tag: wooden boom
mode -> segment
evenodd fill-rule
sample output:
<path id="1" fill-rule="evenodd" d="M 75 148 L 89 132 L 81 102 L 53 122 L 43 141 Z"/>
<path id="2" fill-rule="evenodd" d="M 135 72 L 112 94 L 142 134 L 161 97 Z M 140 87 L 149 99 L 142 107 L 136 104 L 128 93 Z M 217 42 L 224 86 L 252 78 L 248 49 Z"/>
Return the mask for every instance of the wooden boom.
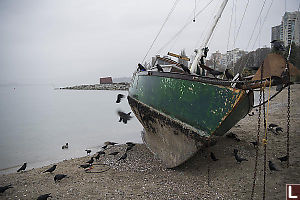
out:
<path id="1" fill-rule="evenodd" d="M 168 51 L 168 55 L 182 59 L 188 61 L 189 61 L 191 60 L 187 57 L 183 57 L 179 55 L 169 52 Z"/>

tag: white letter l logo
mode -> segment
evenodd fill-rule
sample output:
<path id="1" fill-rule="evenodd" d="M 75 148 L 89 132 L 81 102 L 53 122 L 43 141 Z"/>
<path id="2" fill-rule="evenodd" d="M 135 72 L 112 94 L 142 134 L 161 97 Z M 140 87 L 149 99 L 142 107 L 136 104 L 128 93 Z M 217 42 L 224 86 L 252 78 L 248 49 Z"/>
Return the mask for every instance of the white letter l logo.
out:
<path id="1" fill-rule="evenodd" d="M 295 199 L 299 197 L 297 196 L 292 196 L 292 186 L 288 186 L 288 198 Z"/>

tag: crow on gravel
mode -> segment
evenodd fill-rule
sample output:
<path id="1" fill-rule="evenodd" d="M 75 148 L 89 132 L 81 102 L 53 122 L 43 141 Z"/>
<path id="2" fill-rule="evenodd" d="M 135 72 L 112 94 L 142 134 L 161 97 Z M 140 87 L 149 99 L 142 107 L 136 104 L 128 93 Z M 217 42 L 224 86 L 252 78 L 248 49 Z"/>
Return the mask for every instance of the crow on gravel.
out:
<path id="1" fill-rule="evenodd" d="M 92 156 L 91 159 L 85 163 L 93 164 L 92 163 L 94 162 L 94 158 Z"/>
<path id="2" fill-rule="evenodd" d="M 39 196 L 37 199 L 38 200 L 47 200 L 50 196 L 52 199 L 51 193 L 47 193 L 49 194 L 44 194 Z"/>
<path id="3" fill-rule="evenodd" d="M 56 169 L 57 165 L 53 165 L 52 167 L 43 172 L 43 173 L 50 172 L 51 173 Z"/>
<path id="4" fill-rule="evenodd" d="M 127 157 L 127 153 L 125 152 L 118 160 L 118 161 L 123 160 L 125 160 Z"/>
<path id="5" fill-rule="evenodd" d="M 238 163 L 241 163 L 243 161 L 248 161 L 248 160 L 239 156 L 238 156 L 237 152 L 235 155 L 234 153 L 235 158 Z"/>
<path id="6" fill-rule="evenodd" d="M 27 163 L 24 163 L 21 168 L 18 169 L 17 172 L 24 171 L 26 169 L 27 165 Z"/>
<path id="7" fill-rule="evenodd" d="M 217 161 L 218 160 L 215 156 L 213 152 L 211 152 L 210 156 L 213 161 Z"/>
<path id="8" fill-rule="evenodd" d="M 274 162 L 273 164 L 272 161 L 268 161 L 269 163 L 269 169 L 272 171 L 279 171 L 275 166 Z"/>
<path id="9" fill-rule="evenodd" d="M 87 155 L 90 155 L 91 151 L 92 150 L 88 149 L 84 151 L 88 152 L 87 153 Z"/>
<path id="10" fill-rule="evenodd" d="M 11 185 L 11 184 L 8 185 L 0 187 L 0 193 L 4 193 L 7 189 L 12 188 L 13 188 Z"/>
<path id="11" fill-rule="evenodd" d="M 56 176 L 55 174 L 54 181 L 56 182 L 68 176 L 64 174 L 57 174 Z"/>
<path id="12" fill-rule="evenodd" d="M 285 156 L 276 158 L 279 159 L 281 162 L 286 161 L 288 160 L 288 156 L 287 155 Z"/>
<path id="13" fill-rule="evenodd" d="M 249 143 L 253 144 L 254 147 L 257 147 L 258 143 L 257 141 L 253 141 Z"/>

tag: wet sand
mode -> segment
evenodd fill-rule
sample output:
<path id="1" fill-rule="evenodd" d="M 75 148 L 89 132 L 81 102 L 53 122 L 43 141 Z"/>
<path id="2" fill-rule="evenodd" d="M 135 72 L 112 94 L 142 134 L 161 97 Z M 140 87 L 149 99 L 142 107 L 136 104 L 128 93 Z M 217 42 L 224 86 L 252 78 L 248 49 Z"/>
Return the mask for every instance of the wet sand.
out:
<path id="1" fill-rule="evenodd" d="M 237 141 L 224 136 L 217 138 L 217 144 L 199 152 L 185 164 L 175 169 L 166 169 L 160 161 L 142 144 L 138 144 L 129 152 L 126 161 L 116 161 L 126 150 L 126 145 L 120 145 L 109 148 L 106 152 L 120 151 L 119 155 L 114 156 L 108 155 L 101 157 L 100 161 L 95 163 L 106 165 L 94 165 L 92 172 L 105 171 L 101 173 L 87 173 L 78 166 L 89 160 L 90 156 L 60 162 L 53 174 L 47 173 L 41 173 L 53 165 L 17 173 L 8 174 L 0 176 L 0 186 L 12 184 L 14 188 L 9 189 L 0 195 L 0 199 L 36 199 L 40 194 L 51 193 L 54 199 L 250 199 L 252 187 L 256 150 L 250 142 L 256 140 L 258 115 L 254 108 L 254 116 L 247 116 L 228 132 L 234 132 L 241 141 Z M 285 199 L 285 183 L 300 183 L 300 155 L 299 151 L 300 139 L 300 85 L 292 85 L 290 141 L 290 167 L 286 168 L 286 163 L 282 163 L 276 158 L 286 155 L 286 130 L 287 118 L 286 105 L 287 90 L 283 91 L 271 102 L 268 123 L 275 123 L 282 127 L 284 132 L 276 135 L 268 131 L 267 160 L 272 160 L 280 171 L 270 172 L 267 165 L 266 182 L 266 199 Z M 263 146 L 259 145 L 259 151 L 256 186 L 254 195 L 254 199 L 262 199 L 263 179 Z M 239 149 L 239 155 L 249 160 L 239 164 L 235 160 L 233 153 L 234 148 Z M 53 179 L 55 175 L 60 173 L 67 174 L 69 177 L 55 183 Z M 209 155 L 212 151 L 219 160 L 213 162 Z M 261 142 L 263 134 L 261 130 Z"/>

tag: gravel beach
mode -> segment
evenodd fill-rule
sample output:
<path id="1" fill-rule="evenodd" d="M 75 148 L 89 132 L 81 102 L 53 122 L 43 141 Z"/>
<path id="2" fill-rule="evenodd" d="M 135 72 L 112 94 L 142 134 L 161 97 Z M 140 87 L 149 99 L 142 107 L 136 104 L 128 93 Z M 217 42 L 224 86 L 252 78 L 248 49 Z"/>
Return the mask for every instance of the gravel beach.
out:
<path id="1" fill-rule="evenodd" d="M 89 160 L 92 155 L 57 163 L 57 169 L 52 173 L 42 173 L 53 165 L 17 173 L 0 175 L 0 186 L 11 184 L 14 187 L 0 194 L 0 199 L 35 199 L 42 194 L 51 193 L 52 199 L 183 199 L 250 199 L 253 181 L 256 149 L 250 142 L 256 140 L 258 112 L 253 108 L 254 116 L 247 116 L 229 131 L 236 134 L 240 141 L 234 140 L 225 136 L 217 138 L 217 144 L 206 149 L 200 151 L 191 159 L 181 166 L 174 169 L 166 169 L 160 161 L 148 150 L 144 144 L 137 144 L 128 152 L 126 160 L 116 161 L 125 153 L 126 144 L 112 146 L 106 150 L 106 155 L 100 157 L 93 169 L 88 172 L 78 166 Z M 285 199 L 285 183 L 300 183 L 300 155 L 299 151 L 300 137 L 300 85 L 291 85 L 291 116 L 290 139 L 290 165 L 288 169 L 285 162 L 281 162 L 276 158 L 286 155 L 287 103 L 287 89 L 282 92 L 271 101 L 267 124 L 273 123 L 277 124 L 283 128 L 283 132 L 277 134 L 268 131 L 267 159 L 272 161 L 280 171 L 270 171 L 267 164 L 266 183 L 266 199 L 272 200 L 279 199 Z M 262 199 L 263 189 L 263 145 L 258 146 L 259 151 L 256 186 L 254 195 L 254 199 Z M 239 155 L 249 160 L 238 164 L 233 155 L 233 149 L 239 149 Z M 65 174 L 69 176 L 55 183 L 55 174 Z M 210 157 L 210 152 L 214 153 L 218 160 L 213 162 Z M 115 151 L 121 151 L 115 156 L 108 154 Z M 263 134 L 261 130 L 261 142 Z"/>

